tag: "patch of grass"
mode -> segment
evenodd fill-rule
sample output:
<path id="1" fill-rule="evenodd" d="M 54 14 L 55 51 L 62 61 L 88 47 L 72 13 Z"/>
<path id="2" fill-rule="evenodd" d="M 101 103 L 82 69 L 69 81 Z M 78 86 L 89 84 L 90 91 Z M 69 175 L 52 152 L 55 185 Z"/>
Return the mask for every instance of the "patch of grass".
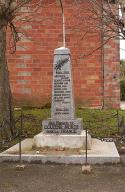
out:
<path id="1" fill-rule="evenodd" d="M 22 110 L 23 126 L 22 131 L 25 136 L 32 137 L 36 134 L 37 134 L 42 131 L 42 121 L 49 118 L 50 116 L 50 109 L 46 108 L 42 109 L 36 108 L 30 108 L 32 109 L 26 108 L 28 109 L 24 109 Z M 21 113 L 20 111 L 15 111 L 15 115 L 16 119 L 20 117 Z M 16 124 L 16 128 L 17 126 L 19 130 L 20 129 L 21 123 L 19 120 Z"/>
<path id="2" fill-rule="evenodd" d="M 113 136 L 118 134 L 118 126 L 117 111 L 115 110 L 108 110 L 90 109 L 79 109 L 76 111 L 77 117 L 83 118 L 83 127 L 88 129 L 93 136 L 98 137 L 108 137 Z"/>
<path id="3" fill-rule="evenodd" d="M 83 126 L 84 130 L 87 126 L 87 128 L 93 136 L 98 137 L 107 137 L 116 136 L 118 133 L 118 120 L 117 111 L 115 110 L 109 110 L 89 109 L 76 109 L 76 117 L 82 118 L 83 120 Z M 42 121 L 46 119 L 50 118 L 50 108 L 41 108 L 43 109 L 35 108 L 24 108 L 23 111 L 23 132 L 26 136 L 31 137 L 32 137 L 42 131 Z M 125 118 L 125 112 L 120 110 L 118 112 L 119 116 L 123 116 L 124 120 Z M 16 110 L 15 114 L 16 118 L 20 116 L 20 112 Z M 20 127 L 20 122 L 17 122 L 17 127 Z M 120 128 L 120 132 L 122 131 Z"/>
<path id="4" fill-rule="evenodd" d="M 125 115 L 125 111 L 121 110 L 109 110 L 89 109 L 76 109 L 76 117 L 82 118 L 83 120 L 83 129 L 87 128 L 93 138 L 94 137 L 100 138 L 107 137 L 114 137 L 124 133 L 125 135 L 125 125 L 121 128 L 121 126 L 118 130 L 118 117 L 119 115 L 119 119 L 123 118 L 123 124 L 125 124 Z M 42 121 L 47 119 L 51 117 L 51 109 L 47 107 L 48 108 L 30 108 L 26 107 L 28 108 L 23 108 L 22 112 L 23 116 L 22 139 L 24 135 L 24 137 L 31 137 L 31 138 L 42 131 Z M 15 144 L 19 141 L 18 135 L 10 141 L 3 143 L 0 144 L 0 151 L 4 151 L 6 148 L 10 147 Z M 21 123 L 20 119 L 21 111 L 15 111 L 15 117 L 16 121 L 15 132 L 19 133 L 20 127 L 21 127 Z M 1 136 L 1 131 L 0 134 L 0 141 L 2 141 Z M 6 141 L 6 136 L 5 139 Z"/>

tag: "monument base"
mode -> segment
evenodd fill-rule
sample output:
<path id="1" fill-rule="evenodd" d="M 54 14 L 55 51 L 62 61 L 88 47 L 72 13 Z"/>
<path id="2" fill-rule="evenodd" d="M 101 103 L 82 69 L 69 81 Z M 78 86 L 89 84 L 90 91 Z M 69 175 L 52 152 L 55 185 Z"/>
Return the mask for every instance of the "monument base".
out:
<path id="1" fill-rule="evenodd" d="M 63 135 L 69 134 L 67 135 L 71 134 L 74 135 L 74 134 L 78 135 L 79 134 L 80 136 L 83 126 L 83 122 L 82 118 L 75 118 L 71 120 L 57 120 L 59 121 L 52 119 L 45 120 L 42 122 L 43 132 L 45 134 L 60 134 L 58 135 L 65 134 Z"/>
<path id="2" fill-rule="evenodd" d="M 86 143 L 86 134 L 84 130 L 83 130 L 80 135 L 61 135 L 49 134 L 45 134 L 42 132 L 34 137 L 34 143 L 35 147 L 54 147 L 71 148 L 80 148 L 85 149 Z M 87 148 L 90 149 L 91 149 L 91 137 L 88 133 L 87 142 Z"/>
<path id="3" fill-rule="evenodd" d="M 85 150 L 81 150 L 81 149 L 77 151 L 77 150 L 71 150 L 69 154 L 66 153 L 66 150 L 62 151 L 58 151 L 50 152 L 52 151 L 48 148 L 46 151 L 46 154 L 44 151 L 37 149 L 34 152 L 34 146 L 33 139 L 25 139 L 25 140 L 21 142 L 22 153 L 21 158 L 22 162 L 28 162 L 37 163 L 35 162 L 42 163 L 50 163 L 77 164 L 85 164 L 86 159 Z M 111 163 L 115 163 L 115 164 L 120 162 L 120 157 L 118 153 L 117 149 L 114 142 L 107 142 L 101 141 L 97 139 L 92 139 L 92 146 L 90 150 L 88 150 L 88 163 L 91 164 L 98 164 Z M 4 162 L 11 161 L 18 162 L 20 158 L 19 151 L 19 144 L 16 144 L 16 145 L 1 153 L 0 154 L 0 162 Z M 27 145 L 28 143 L 28 147 L 27 149 Z M 78 152 L 76 153 L 75 151 L 76 151 Z"/>

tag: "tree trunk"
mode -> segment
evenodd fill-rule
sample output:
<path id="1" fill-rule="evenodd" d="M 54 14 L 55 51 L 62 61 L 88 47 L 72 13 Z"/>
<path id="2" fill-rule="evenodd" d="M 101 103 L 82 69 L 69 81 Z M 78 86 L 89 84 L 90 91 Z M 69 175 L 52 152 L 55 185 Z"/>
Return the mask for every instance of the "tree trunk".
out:
<path id="1" fill-rule="evenodd" d="M 7 65 L 6 56 L 6 26 L 5 26 L 0 27 L 0 121 L 2 124 L 3 132 L 6 133 L 6 137 L 7 136 L 13 135 L 13 113 L 12 100 L 10 87 L 9 80 L 9 74 Z M 1 23 L 2 23 L 1 19 L 0 22 Z M 8 134 L 9 132 L 9 135 Z"/>

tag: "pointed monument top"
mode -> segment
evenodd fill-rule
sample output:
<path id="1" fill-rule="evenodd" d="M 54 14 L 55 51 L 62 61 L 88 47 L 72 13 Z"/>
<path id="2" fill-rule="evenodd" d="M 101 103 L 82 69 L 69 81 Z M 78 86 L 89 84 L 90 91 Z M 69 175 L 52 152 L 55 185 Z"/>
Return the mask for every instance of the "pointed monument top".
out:
<path id="1" fill-rule="evenodd" d="M 65 47 L 60 47 L 54 50 L 54 54 L 62 54 L 60 55 L 70 54 L 70 49 Z"/>

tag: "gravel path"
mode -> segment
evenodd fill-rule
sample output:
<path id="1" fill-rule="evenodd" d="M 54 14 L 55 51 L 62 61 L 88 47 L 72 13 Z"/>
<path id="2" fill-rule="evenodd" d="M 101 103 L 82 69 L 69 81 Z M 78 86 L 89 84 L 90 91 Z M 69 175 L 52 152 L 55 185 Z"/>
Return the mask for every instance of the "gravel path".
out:
<path id="1" fill-rule="evenodd" d="M 93 167 L 93 171 L 90 175 L 86 175 L 82 174 L 81 170 L 81 166 L 71 165 L 53 165 L 31 164 L 26 164 L 26 165 L 25 169 L 21 171 L 17 171 L 15 167 L 16 167 L 16 164 L 12 163 L 1 163 L 0 166 L 0 192 L 124 192 L 125 190 L 125 168 L 123 165 L 105 166 L 95 166 Z"/>

